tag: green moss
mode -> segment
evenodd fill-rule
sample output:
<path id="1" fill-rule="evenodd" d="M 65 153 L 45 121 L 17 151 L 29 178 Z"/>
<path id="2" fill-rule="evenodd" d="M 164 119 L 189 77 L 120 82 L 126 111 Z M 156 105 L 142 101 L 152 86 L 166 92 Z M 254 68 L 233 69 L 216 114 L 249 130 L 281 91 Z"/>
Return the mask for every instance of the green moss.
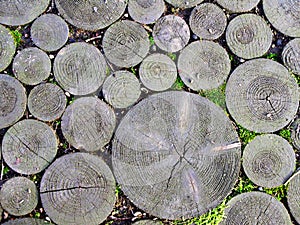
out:
<path id="1" fill-rule="evenodd" d="M 226 207 L 226 205 L 227 199 L 225 199 L 220 205 L 215 208 L 210 210 L 205 214 L 199 217 L 194 218 L 186 220 L 180 221 L 175 221 L 170 224 L 174 225 L 216 225 L 220 223 L 223 220 L 224 216 L 224 211 Z"/>
<path id="2" fill-rule="evenodd" d="M 2 173 L 4 175 L 5 175 L 10 171 L 9 167 L 5 166 L 4 167 Z"/>
<path id="3" fill-rule="evenodd" d="M 269 53 L 264 56 L 268 59 L 270 59 L 276 61 L 278 61 L 279 57 L 278 54 L 274 53 Z"/>
<path id="4" fill-rule="evenodd" d="M 22 38 L 22 34 L 17 30 L 11 30 L 10 32 L 14 39 L 14 42 L 16 46 L 19 46 L 21 43 Z"/>
<path id="5" fill-rule="evenodd" d="M 150 46 L 153 46 L 155 43 L 153 36 L 149 35 Z"/>
<path id="6" fill-rule="evenodd" d="M 218 87 L 219 88 L 203 91 L 199 92 L 200 95 L 207 98 L 211 101 L 215 103 L 215 104 L 219 106 L 226 111 L 226 107 L 225 94 L 226 83 L 225 83 Z"/>
<path id="7" fill-rule="evenodd" d="M 234 193 L 236 194 L 240 194 L 253 191 L 258 188 L 249 178 L 245 177 L 240 177 L 239 176 L 238 181 L 235 187 L 234 188 Z"/>
<path id="8" fill-rule="evenodd" d="M 252 131 L 250 131 L 240 125 L 236 125 L 238 126 L 238 134 L 242 142 L 242 146 L 246 147 L 244 146 L 246 145 L 250 142 L 258 135 L 260 134 Z"/>
<path id="9" fill-rule="evenodd" d="M 122 191 L 121 188 L 121 187 L 118 183 L 116 186 L 115 193 L 117 198 L 124 193 Z"/>
<path id="10" fill-rule="evenodd" d="M 136 71 L 134 67 L 131 67 L 130 69 L 133 74 L 136 75 Z"/>
<path id="11" fill-rule="evenodd" d="M 276 198 L 280 201 L 284 198 L 286 197 L 287 193 L 287 186 L 285 185 L 281 185 L 281 186 L 274 188 L 264 188 L 264 190 L 267 194 L 271 195 Z"/>
<path id="12" fill-rule="evenodd" d="M 278 135 L 284 138 L 289 142 L 291 143 L 292 139 L 291 141 L 291 131 L 288 129 L 283 129 L 279 131 Z"/>
<path id="13" fill-rule="evenodd" d="M 169 56 L 174 62 L 176 59 L 176 54 L 172 53 L 167 53 L 168 58 Z"/>
<path id="14" fill-rule="evenodd" d="M 185 86 L 184 83 L 179 76 L 178 76 L 175 82 L 172 86 L 171 89 L 176 90 L 182 90 L 184 87 Z"/>

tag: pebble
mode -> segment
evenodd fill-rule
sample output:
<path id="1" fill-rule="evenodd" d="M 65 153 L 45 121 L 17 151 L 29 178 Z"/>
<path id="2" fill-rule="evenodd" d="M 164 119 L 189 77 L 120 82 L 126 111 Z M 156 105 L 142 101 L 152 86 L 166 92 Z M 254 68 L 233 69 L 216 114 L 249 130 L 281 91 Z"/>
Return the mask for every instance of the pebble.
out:
<path id="1" fill-rule="evenodd" d="M 54 59 L 55 58 L 53 54 L 50 54 L 49 57 L 50 59 Z"/>
<path id="2" fill-rule="evenodd" d="M 69 97 L 71 96 L 69 92 L 65 92 L 65 94 L 68 98 Z"/>
<path id="3" fill-rule="evenodd" d="M 245 60 L 241 58 L 239 61 L 242 63 L 246 61 Z"/>
<path id="4" fill-rule="evenodd" d="M 192 38 L 195 40 L 199 39 L 198 38 L 198 36 L 194 34 L 193 33 Z"/>
<path id="5" fill-rule="evenodd" d="M 282 46 L 282 39 L 278 39 L 276 43 L 277 46 Z"/>
<path id="6" fill-rule="evenodd" d="M 258 189 L 259 191 L 263 191 L 263 187 L 259 187 Z"/>

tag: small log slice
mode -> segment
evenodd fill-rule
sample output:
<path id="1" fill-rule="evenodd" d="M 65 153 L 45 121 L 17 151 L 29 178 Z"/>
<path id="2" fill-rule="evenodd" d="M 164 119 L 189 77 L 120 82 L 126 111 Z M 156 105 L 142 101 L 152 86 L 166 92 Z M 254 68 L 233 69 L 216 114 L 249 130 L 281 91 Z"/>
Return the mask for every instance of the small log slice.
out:
<path id="1" fill-rule="evenodd" d="M 138 99 L 141 93 L 140 85 L 139 81 L 133 73 L 126 71 L 117 71 L 108 77 L 105 81 L 102 88 L 102 92 L 106 101 L 115 108 L 126 108 L 134 104 Z"/>
<path id="2" fill-rule="evenodd" d="M 56 155 L 58 142 L 55 135 L 54 131 L 50 127 L 44 123 L 39 121 L 30 119 L 26 119 L 19 122 L 14 125 L 8 129 L 4 136 L 2 143 L 2 155 L 4 160 L 10 168 L 17 172 L 21 174 L 35 174 L 40 172 L 46 168 L 52 161 Z"/>
<path id="3" fill-rule="evenodd" d="M 128 5 L 128 11 L 130 16 L 136 21 L 143 24 L 147 24 L 154 23 L 163 13 L 165 9 L 165 4 L 163 0 L 129 0 Z"/>
<path id="4" fill-rule="evenodd" d="M 281 185 L 285 183 L 287 179 L 291 176 L 295 168 L 296 164 L 296 160 L 295 153 L 291 145 L 283 138 L 277 135 L 273 134 L 264 134 L 266 135 L 256 136 L 245 148 L 243 154 L 243 167 L 245 172 L 247 176 L 251 181 L 257 185 L 268 188 L 273 188 Z"/>
<path id="5" fill-rule="evenodd" d="M 227 24 L 227 18 L 225 14 L 221 8 L 214 4 L 210 3 L 203 3 L 194 8 L 190 15 L 189 22 L 191 30 L 198 36 L 201 38 L 205 39 L 212 40 L 219 38 L 224 32 L 226 28 Z"/>
<path id="6" fill-rule="evenodd" d="M 286 45 L 283 50 L 282 55 L 282 59 L 284 63 L 285 66 L 289 69 L 295 74 L 300 75 L 300 38 L 295 38 Z"/>
<path id="7" fill-rule="evenodd" d="M 28 214 L 34 210 L 38 203 L 38 191 L 36 186 L 34 182 L 24 177 L 13 177 L 4 183 L 1 189 L 0 194 L 0 199 L 1 205 L 5 211 L 12 215 L 16 216 L 20 216 Z"/>
<path id="8" fill-rule="evenodd" d="M 16 46 L 14 42 L 14 40 L 9 30 L 0 24 L 0 72 L 4 70 L 8 67 L 12 60 L 16 50 Z M 1 6 L 2 2 L 0 2 L 0 4 Z M 1 7 L 0 7 L 0 11 L 1 11 Z"/>
<path id="9" fill-rule="evenodd" d="M 107 144 L 110 140 L 113 134 L 114 129 L 116 124 L 116 120 L 114 111 L 105 103 L 99 99 L 95 97 L 83 97 L 75 100 L 72 104 L 68 106 L 65 112 L 62 117 L 61 127 L 63 135 L 71 145 L 80 150 L 91 151 L 95 151 L 99 150 Z"/>
<path id="10" fill-rule="evenodd" d="M 275 198 L 265 193 L 259 192 L 249 192 L 238 195 L 234 197 L 226 204 L 230 207 L 225 208 L 225 219 L 219 224 L 222 225 L 245 224 L 257 224 L 288 225 L 292 225 L 291 219 L 287 210 L 283 204 Z"/>
<path id="11" fill-rule="evenodd" d="M 10 220 L 2 224 L 5 225 L 48 225 L 53 224 L 43 220 L 42 219 L 28 218 L 17 218 L 19 219 Z"/>
<path id="12" fill-rule="evenodd" d="M 205 0 L 166 0 L 166 2 L 167 2 L 176 8 L 183 8 L 183 9 L 187 8 L 191 8 L 199 4 Z"/>
<path id="13" fill-rule="evenodd" d="M 58 53 L 54 61 L 54 65 L 53 70 L 55 78 L 61 87 L 65 90 L 74 95 L 85 95 L 90 94 L 98 90 L 102 84 L 104 80 L 106 75 L 107 65 L 104 57 L 98 48 L 90 44 L 80 42 L 78 43 L 73 43 L 61 49 Z"/>
<path id="14" fill-rule="evenodd" d="M 300 150 L 300 118 L 297 118 L 291 125 L 291 138 L 293 146 L 297 149 Z"/>
<path id="15" fill-rule="evenodd" d="M 253 14 L 243 14 L 236 17 L 230 21 L 226 31 L 226 41 L 228 46 L 233 53 L 238 56 L 245 59 L 249 59 L 259 57 L 263 55 L 267 52 L 270 47 L 272 43 L 272 30 L 267 24 L 260 16 Z"/>
<path id="16" fill-rule="evenodd" d="M 97 225 L 104 221 L 111 212 L 114 206 L 116 198 L 115 193 L 115 179 L 110 169 L 103 160 L 96 156 L 86 153 L 72 153 L 59 158 L 48 168 L 42 178 L 40 188 L 40 194 L 43 207 L 45 211 L 54 222 L 58 224 L 73 225 L 80 225 L 84 224 L 93 225 Z"/>
<path id="17" fill-rule="evenodd" d="M 144 28 L 139 24 L 135 22 L 127 20 L 122 20 L 117 22 L 108 28 L 105 33 L 103 39 L 103 49 L 108 60 L 114 64 L 119 67 L 129 67 L 134 66 L 141 62 L 148 53 L 149 52 L 150 42 L 148 38 L 148 34 Z"/>
<path id="18" fill-rule="evenodd" d="M 300 223 L 300 172 L 298 172 L 294 175 L 293 175 L 289 182 L 288 186 L 287 195 L 287 199 L 289 208 L 292 215 L 299 225 Z"/>
<path id="19" fill-rule="evenodd" d="M 66 107 L 67 101 L 66 97 L 62 89 L 58 86 L 54 84 L 49 83 L 45 83 L 34 87 L 31 91 L 28 97 L 28 106 L 29 110 L 32 115 L 40 120 L 47 121 L 53 121 L 61 117 Z"/>
<path id="20" fill-rule="evenodd" d="M 225 0 L 217 0 L 217 3 L 230 12 L 233 13 L 233 12 L 238 13 L 250 11 L 252 9 L 258 4 L 260 0 L 229 0 L 231 1 Z"/>
<path id="21" fill-rule="evenodd" d="M 45 51 L 49 51 L 49 52 L 58 50 L 59 49 L 64 46 L 68 39 L 69 29 L 67 23 L 60 17 L 54 14 L 44 14 L 35 20 L 32 25 L 30 30 L 31 38 L 36 46 L 37 46 Z"/>
<path id="22" fill-rule="evenodd" d="M 241 151 L 238 136 L 231 122 L 221 109 L 205 98 L 189 92 L 171 91 L 156 94 L 144 99 L 129 110 L 118 126 L 112 144 L 112 161 L 114 174 L 124 193 L 136 206 L 154 216 L 173 220 L 181 217 L 188 218 L 201 215 L 218 205 L 230 192 L 238 176 L 240 168 L 240 158 Z"/>
<path id="23" fill-rule="evenodd" d="M 277 30 L 286 35 L 292 37 L 300 37 L 300 6 L 299 1 L 289 0 L 263 0 L 263 9 L 266 16 L 269 21 Z"/>
<path id="24" fill-rule="evenodd" d="M 133 225 L 161 225 L 163 224 L 159 221 L 147 220 L 139 220 L 141 221 L 134 222 Z"/>
<path id="25" fill-rule="evenodd" d="M 35 47 L 29 47 L 31 48 L 26 48 L 19 52 L 14 59 L 13 64 L 13 72 L 17 79 L 18 79 L 23 83 L 29 85 L 35 85 L 41 82 L 49 77 L 51 70 L 51 61 L 47 54 L 43 51 Z"/>
<path id="26" fill-rule="evenodd" d="M 179 56 L 177 65 L 179 74 L 183 82 L 190 88 L 197 91 L 202 89 L 206 90 L 216 88 L 222 84 L 226 79 L 230 72 L 231 65 L 230 61 L 229 56 L 225 49 L 215 42 L 203 40 L 204 41 L 199 41 L 193 42 L 187 46 L 181 51 Z"/>
<path id="27" fill-rule="evenodd" d="M 163 54 L 157 53 L 156 54 L 152 54 L 145 58 L 139 68 L 139 74 L 141 82 L 148 88 L 151 90 L 156 91 L 163 91 L 170 88 L 175 82 L 177 77 L 177 69 L 176 65 L 173 60 L 172 60 L 167 56 Z"/>
<path id="28" fill-rule="evenodd" d="M 295 80 L 284 66 L 272 60 L 266 59 L 256 59 L 246 62 L 235 69 L 228 79 L 226 87 L 226 104 L 230 114 L 236 122 L 249 130 L 261 133 L 276 131 L 286 126 L 294 117 L 296 115 L 299 104 L 299 96 L 298 85 Z"/>
<path id="29" fill-rule="evenodd" d="M 25 88 L 23 86 L 18 80 L 8 75 L 2 74 L 0 74 L 0 129 L 11 126 L 12 125 L 18 121 L 23 115 L 26 109 L 26 104 L 27 100 Z"/>
<path id="30" fill-rule="evenodd" d="M 62 16 L 64 18 L 71 24 L 77 27 L 81 28 L 85 30 L 95 31 L 106 27 L 110 25 L 120 18 L 124 12 L 127 5 L 127 0 L 104 0 L 100 1 L 90 0 L 79 0 L 75 1 L 63 0 L 55 0 L 56 6 L 59 12 Z"/>
<path id="31" fill-rule="evenodd" d="M 182 49 L 188 44 L 190 37 L 190 31 L 188 26 L 186 22 L 181 17 L 173 15 L 168 15 L 159 19 L 155 24 L 152 32 L 155 43 L 158 47 L 167 52 L 176 52 Z"/>
<path id="32" fill-rule="evenodd" d="M 0 1 L 0 23 L 7 25 L 13 26 L 17 26 L 26 24 L 31 22 L 46 10 L 49 4 L 50 0 L 12 0 L 8 1 L 4 0 L 6 1 Z"/>

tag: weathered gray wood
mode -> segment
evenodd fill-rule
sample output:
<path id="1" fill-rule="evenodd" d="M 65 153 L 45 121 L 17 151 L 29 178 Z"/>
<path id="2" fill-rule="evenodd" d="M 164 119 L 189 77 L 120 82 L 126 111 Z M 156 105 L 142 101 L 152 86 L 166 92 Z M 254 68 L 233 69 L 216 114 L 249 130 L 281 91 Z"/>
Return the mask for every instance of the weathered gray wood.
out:
<path id="1" fill-rule="evenodd" d="M 282 54 L 282 59 L 284 63 L 285 66 L 289 69 L 295 74 L 300 75 L 300 38 L 296 38 L 292 40 L 284 47 Z"/>
<path id="2" fill-rule="evenodd" d="M 274 132 L 286 126 L 293 118 L 297 111 L 299 104 L 299 94 L 298 85 L 295 80 L 284 66 L 272 60 L 266 59 L 256 59 L 246 62 L 235 69 L 228 79 L 226 87 L 226 104 L 230 114 L 236 122 L 249 130 L 259 132 Z"/>
<path id="3" fill-rule="evenodd" d="M 12 60 L 16 50 L 16 46 L 14 42 L 14 40 L 9 30 L 0 24 L 0 72 L 4 70 L 8 67 Z M 1 1 L 0 4 L 1 6 Z"/>
<path id="4" fill-rule="evenodd" d="M 103 49 L 108 60 L 114 64 L 119 67 L 129 67 L 134 66 L 141 62 L 148 53 L 149 52 L 150 42 L 148 38 L 148 34 L 144 28 L 139 24 L 135 22 L 127 20 L 122 20 L 110 26 L 106 31 L 103 38 Z"/>
<path id="5" fill-rule="evenodd" d="M 248 192 L 236 196 L 230 200 L 227 204 L 229 207 L 225 208 L 225 219 L 219 224 L 222 225 L 245 224 L 257 224 L 288 225 L 292 225 L 290 217 L 287 210 L 282 203 L 275 198 L 267 194 L 260 192 Z"/>
<path id="6" fill-rule="evenodd" d="M 128 11 L 133 20 L 139 22 L 139 23 L 148 24 L 155 22 L 163 13 L 165 9 L 165 4 L 163 0 L 129 0 L 128 3 Z"/>
<path id="7" fill-rule="evenodd" d="M 279 31 L 286 35 L 293 37 L 300 37 L 300 16 L 299 18 L 300 10 L 300 6 L 299 1 L 287 0 L 263 0 L 263 6 L 264 12 L 267 18 L 272 25 Z"/>
<path id="8" fill-rule="evenodd" d="M 297 222 L 300 223 L 300 172 L 297 172 L 291 179 L 289 182 L 288 186 L 287 195 L 287 199 L 289 208 L 292 215 Z"/>
<path id="9" fill-rule="evenodd" d="M 173 60 L 172 60 L 167 56 L 163 54 L 157 53 L 149 55 L 147 58 L 144 59 L 139 68 L 139 74 L 141 82 L 148 88 L 151 90 L 156 91 L 163 91 L 170 88 L 175 82 L 177 77 L 177 69 L 176 65 Z"/>
<path id="10" fill-rule="evenodd" d="M 56 155 L 58 142 L 55 135 L 54 131 L 46 124 L 42 122 L 35 120 L 31 119 L 27 119 L 19 122 L 14 125 L 8 129 L 4 136 L 2 143 L 2 155 L 4 160 L 9 167 L 15 171 L 21 174 L 35 174 L 40 172 L 46 168 L 52 161 Z"/>
<path id="11" fill-rule="evenodd" d="M 49 77 L 51 70 L 51 61 L 47 54 L 41 50 L 35 47 L 29 47 L 31 48 L 26 48 L 19 52 L 14 59 L 13 64 L 13 72 L 16 78 L 20 80 L 22 83 L 30 85 L 35 85 L 41 82 Z"/>
<path id="12" fill-rule="evenodd" d="M 28 109 L 32 115 L 40 120 L 47 121 L 52 121 L 58 119 L 63 113 L 66 107 L 67 101 L 66 97 L 62 89 L 58 86 L 54 84 L 49 83 L 45 83 L 34 87 L 31 91 L 28 97 Z"/>
<path id="13" fill-rule="evenodd" d="M 55 78 L 61 87 L 65 90 L 74 95 L 86 95 L 97 91 L 102 84 L 106 76 L 106 72 L 108 67 L 104 57 L 98 48 L 90 44 L 81 42 L 68 45 L 60 50 L 57 55 L 54 61 L 53 71 Z"/>
<path id="14" fill-rule="evenodd" d="M 80 150 L 91 151 L 95 151 L 99 150 L 107 144 L 110 140 L 113 134 L 114 129 L 116 124 L 116 120 L 114 110 L 105 103 L 99 99 L 95 97 L 83 97 L 75 100 L 72 104 L 68 106 L 65 112 L 62 117 L 61 128 L 64 136 L 71 145 Z"/>
<path id="15" fill-rule="evenodd" d="M 25 89 L 20 82 L 16 79 L 10 76 L 4 74 L 0 74 L 0 129 L 11 126 L 12 125 L 18 121 L 23 115 L 25 111 L 26 107 L 27 98 Z"/>
<path id="16" fill-rule="evenodd" d="M 163 224 L 159 221 L 149 220 L 139 220 L 141 221 L 134 222 L 133 225 L 161 225 Z"/>
<path id="17" fill-rule="evenodd" d="M 110 25 L 114 22 L 119 19 L 124 12 L 127 5 L 127 0 L 110 0 L 106 1 L 82 0 L 75 1 L 63 0 L 55 0 L 56 6 L 59 12 L 62 16 L 64 18 L 70 23 L 75 26 L 83 29 L 92 31 L 102 29 Z"/>
<path id="18" fill-rule="evenodd" d="M 177 8 L 191 8 L 199 4 L 205 0 L 167 0 L 165 1 Z"/>
<path id="19" fill-rule="evenodd" d="M 139 208 L 159 218 L 174 219 L 181 217 L 187 218 L 200 215 L 217 206 L 230 192 L 238 176 L 240 165 L 240 143 L 236 132 L 231 122 L 221 109 L 205 98 L 191 93 L 175 91 L 170 91 L 153 95 L 143 100 L 129 110 L 118 126 L 112 144 L 112 160 L 114 174 L 124 193 Z"/>
<path id="20" fill-rule="evenodd" d="M 291 176 L 295 168 L 296 164 L 296 160 L 295 153 L 291 145 L 283 138 L 277 135 L 273 134 L 266 134 L 264 135 L 256 136 L 245 148 L 243 154 L 243 167 L 245 172 L 247 176 L 251 181 L 257 185 L 268 188 L 273 188 L 281 185 L 285 183 L 287 179 Z"/>
<path id="21" fill-rule="evenodd" d="M 19 219 L 10 220 L 2 224 L 5 225 L 46 225 L 53 224 L 43 220 L 42 219 L 28 218 L 27 218 L 17 218 Z"/>
<path id="22" fill-rule="evenodd" d="M 226 30 L 226 38 L 227 44 L 231 51 L 236 55 L 240 57 L 245 59 L 249 59 L 259 57 L 263 55 L 267 52 L 270 47 L 272 43 L 272 30 L 267 24 L 260 16 L 253 14 L 243 14 L 236 17 L 230 21 Z"/>
<path id="23" fill-rule="evenodd" d="M 155 24 L 153 28 L 152 34 L 156 45 L 163 50 L 167 52 L 176 52 L 182 49 L 186 46 L 189 41 L 190 37 L 190 32 L 189 28 L 187 24 L 181 17 L 173 15 L 166 15 L 168 16 L 161 17 Z"/>
<path id="24" fill-rule="evenodd" d="M 291 138 L 293 146 L 299 150 L 300 150 L 300 118 L 297 118 L 291 125 Z"/>
<path id="25" fill-rule="evenodd" d="M 17 0 L 8 0 L 10 1 L 2 0 L 4 1 L 0 1 L 0 23 L 7 25 L 15 26 L 22 25 L 29 23 L 39 16 L 39 15 L 45 11 L 49 4 L 50 0 L 21 0 L 23 1 Z"/>
<path id="26" fill-rule="evenodd" d="M 97 225 L 107 218 L 114 206 L 116 198 L 115 193 L 115 182 L 114 177 L 110 169 L 103 160 L 96 156 L 86 153 L 72 153 L 59 158 L 48 168 L 42 178 L 40 189 L 41 200 L 46 213 L 56 224 L 73 225 L 81 225 L 85 224 L 92 225 Z"/>
<path id="27" fill-rule="evenodd" d="M 192 12 L 191 13 L 189 20 L 189 24 L 191 29 L 195 34 L 201 38 L 205 39 L 212 40 L 219 38 L 224 32 L 226 28 L 227 24 L 227 18 L 225 14 L 221 8 L 214 4 L 210 3 L 203 3 L 194 8 Z"/>
<path id="28" fill-rule="evenodd" d="M 226 79 L 230 72 L 231 65 L 230 61 L 229 56 L 225 49 L 215 42 L 203 40 L 204 41 L 199 41 L 193 42 L 184 48 L 179 55 L 177 65 L 179 74 L 183 82 L 191 89 L 196 90 L 204 89 L 204 90 L 216 88 L 222 84 Z"/>
<path id="29" fill-rule="evenodd" d="M 35 20 L 32 25 L 30 30 L 31 38 L 36 46 L 37 46 L 45 51 L 55 51 L 59 49 L 64 46 L 68 39 L 69 29 L 67 23 L 60 17 L 54 14 L 44 14 Z"/>
<path id="30" fill-rule="evenodd" d="M 1 205 L 5 211 L 12 215 L 19 216 L 26 215 L 34 210 L 38 203 L 38 191 L 36 186 L 34 182 L 24 177 L 13 177 L 4 183 L 0 191 L 0 199 Z"/>
<path id="31" fill-rule="evenodd" d="M 252 9 L 258 4 L 260 0 L 229 0 L 231 1 L 225 0 L 217 0 L 217 3 L 230 12 L 235 12 L 237 13 L 250 11 Z"/>
<path id="32" fill-rule="evenodd" d="M 102 89 L 103 94 L 106 101 L 115 108 L 126 108 L 134 104 L 138 99 L 141 93 L 140 85 L 139 81 L 136 76 L 132 73 L 127 71 L 116 71 L 107 78 L 104 83 Z"/>

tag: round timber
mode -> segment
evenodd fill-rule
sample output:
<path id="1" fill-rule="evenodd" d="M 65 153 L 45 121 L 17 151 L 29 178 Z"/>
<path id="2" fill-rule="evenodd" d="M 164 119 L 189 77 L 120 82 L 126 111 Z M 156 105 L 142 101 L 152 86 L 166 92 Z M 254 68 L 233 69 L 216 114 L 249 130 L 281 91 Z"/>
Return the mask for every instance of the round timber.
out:
<path id="1" fill-rule="evenodd" d="M 298 119 L 295 119 L 291 125 L 291 138 L 293 146 L 297 149 L 300 150 L 300 118 L 296 118 Z"/>
<path id="2" fill-rule="evenodd" d="M 8 67 L 12 60 L 16 50 L 16 46 L 14 42 L 14 39 L 9 30 L 0 24 L 0 72 L 4 70 Z M 1 6 L 2 2 L 0 2 L 0 4 Z M 0 11 L 1 11 L 1 7 L 0 7 Z"/>
<path id="3" fill-rule="evenodd" d="M 298 75 L 300 75 L 300 38 L 296 38 L 292 40 L 284 47 L 282 54 L 282 59 L 284 63 L 285 66 L 295 74 Z"/>
<path id="4" fill-rule="evenodd" d="M 233 13 L 233 12 L 238 13 L 250 11 L 252 9 L 257 6 L 257 4 L 261 1 L 259 0 L 222 0 L 217 0 L 217 3 L 230 12 Z"/>
<path id="5" fill-rule="evenodd" d="M 167 2 L 176 8 L 180 8 L 184 9 L 187 8 L 191 8 L 199 4 L 205 0 L 166 0 L 166 2 Z"/>
<path id="6" fill-rule="evenodd" d="M 300 223 L 300 174 L 298 171 L 297 173 L 293 175 L 289 182 L 288 186 L 287 195 L 287 199 L 289 208 L 292 215 L 297 222 Z"/>
<path id="7" fill-rule="evenodd" d="M 17 218 L 19 219 L 12 220 L 6 221 L 8 222 L 3 223 L 3 225 L 49 225 L 52 224 L 47 221 L 41 220 L 43 219 L 27 218 Z"/>

